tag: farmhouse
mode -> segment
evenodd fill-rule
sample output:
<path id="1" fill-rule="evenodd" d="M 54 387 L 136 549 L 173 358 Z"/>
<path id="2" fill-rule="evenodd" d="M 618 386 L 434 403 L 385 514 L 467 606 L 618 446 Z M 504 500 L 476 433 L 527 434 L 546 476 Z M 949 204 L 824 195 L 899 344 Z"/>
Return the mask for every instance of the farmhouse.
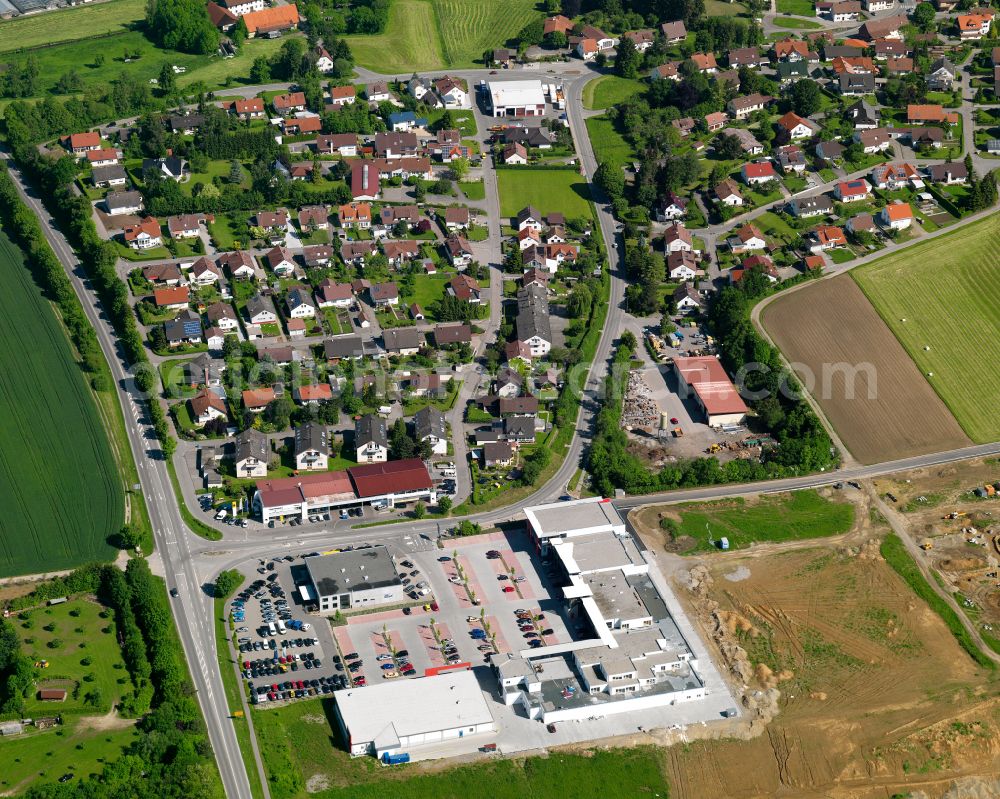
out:
<path id="1" fill-rule="evenodd" d="M 704 356 L 702 357 L 679 357 L 674 359 L 673 368 L 679 384 L 687 396 L 692 396 L 704 415 L 709 426 L 716 427 L 743 423 L 747 412 L 747 407 L 716 357 Z"/>
<path id="2" fill-rule="evenodd" d="M 243 19 L 248 31 L 248 36 L 252 38 L 260 34 L 267 34 L 296 28 L 300 22 L 297 7 L 293 4 L 271 7 L 245 14 Z"/>

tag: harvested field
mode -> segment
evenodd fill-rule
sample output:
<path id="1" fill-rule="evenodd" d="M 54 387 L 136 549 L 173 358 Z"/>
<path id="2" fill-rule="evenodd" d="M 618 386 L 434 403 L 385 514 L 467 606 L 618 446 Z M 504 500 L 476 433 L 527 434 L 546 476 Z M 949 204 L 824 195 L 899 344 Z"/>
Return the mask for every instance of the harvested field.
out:
<path id="1" fill-rule="evenodd" d="M 884 258 L 851 273 L 923 374 L 934 373 L 928 380 L 973 441 L 979 443 L 1000 440 L 1000 421 L 995 410 L 1000 401 L 1000 371 L 989 366 L 989 356 L 1000 334 L 1000 285 L 996 279 L 997 256 L 1000 251 L 1000 215 L 995 214 L 961 229 Z"/>
<path id="2" fill-rule="evenodd" d="M 691 601 L 702 626 L 719 631 L 715 640 L 744 647 L 743 669 L 751 690 L 780 691 L 778 715 L 751 740 L 696 741 L 665 750 L 672 799 L 724 796 L 736 799 L 783 796 L 869 799 L 913 795 L 941 796 L 955 780 L 968 781 L 969 792 L 954 795 L 994 795 L 976 792 L 976 778 L 997 774 L 1000 767 L 996 694 L 985 676 L 959 647 L 941 619 L 927 608 L 879 556 L 878 543 L 861 534 L 854 545 L 823 546 L 760 556 L 709 558 L 698 569 L 694 590 L 682 589 L 682 601 Z"/>
<path id="3" fill-rule="evenodd" d="M 796 370 L 854 458 L 867 464 L 971 445 L 971 441 L 854 281 L 846 275 L 812 285 L 776 299 L 761 312 L 762 325 L 790 362 L 800 365 Z"/>

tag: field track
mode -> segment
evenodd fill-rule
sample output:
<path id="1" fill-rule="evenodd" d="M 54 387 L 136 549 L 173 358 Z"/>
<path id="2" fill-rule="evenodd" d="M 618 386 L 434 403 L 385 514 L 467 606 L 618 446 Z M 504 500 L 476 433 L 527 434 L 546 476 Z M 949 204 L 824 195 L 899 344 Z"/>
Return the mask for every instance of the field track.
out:
<path id="1" fill-rule="evenodd" d="M 115 554 L 105 539 L 120 528 L 123 517 L 123 491 L 114 460 L 93 399 L 49 303 L 42 296 L 23 263 L 22 253 L 6 236 L 0 235 L 0 271 L 5 289 L 0 295 L 0 454 L 0 576 L 59 570 Z"/>
<path id="2" fill-rule="evenodd" d="M 760 320 L 770 336 L 790 362 L 805 365 L 816 378 L 810 391 L 855 459 L 866 464 L 970 445 L 970 440 L 852 278 L 845 275 L 829 280 L 825 280 L 777 298 L 763 309 Z M 866 366 L 853 382 L 853 398 L 844 373 L 830 366 L 839 364 Z"/>

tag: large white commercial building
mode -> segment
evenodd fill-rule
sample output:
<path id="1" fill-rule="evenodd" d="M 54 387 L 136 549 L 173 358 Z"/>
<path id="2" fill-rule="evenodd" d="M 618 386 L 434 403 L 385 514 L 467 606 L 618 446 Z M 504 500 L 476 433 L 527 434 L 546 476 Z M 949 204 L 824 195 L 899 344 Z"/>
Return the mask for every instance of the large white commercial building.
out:
<path id="1" fill-rule="evenodd" d="M 525 508 L 529 531 L 540 553 L 557 563 L 568 585 L 563 590 L 569 617 L 584 622 L 592 634 L 580 640 L 491 657 L 500 701 L 546 723 L 665 707 L 706 697 L 708 693 L 694 654 L 650 576 L 650 568 L 639 545 L 610 501 L 598 498 Z"/>
<path id="2" fill-rule="evenodd" d="M 305 562 L 320 613 L 401 603 L 405 600 L 405 590 L 392 558 L 385 546 L 375 546 L 366 548 L 306 558 Z"/>
<path id="3" fill-rule="evenodd" d="M 487 94 L 488 109 L 494 117 L 512 116 L 516 117 L 543 116 L 545 111 L 545 94 L 540 80 L 533 79 L 520 81 L 490 81 L 487 85 Z"/>
<path id="4" fill-rule="evenodd" d="M 351 688 L 335 692 L 334 696 L 337 719 L 352 756 L 394 754 L 411 751 L 415 747 L 473 736 L 485 736 L 495 732 L 495 723 L 486 699 L 473 672 L 468 669 L 412 680 L 402 680 L 358 688 Z"/>

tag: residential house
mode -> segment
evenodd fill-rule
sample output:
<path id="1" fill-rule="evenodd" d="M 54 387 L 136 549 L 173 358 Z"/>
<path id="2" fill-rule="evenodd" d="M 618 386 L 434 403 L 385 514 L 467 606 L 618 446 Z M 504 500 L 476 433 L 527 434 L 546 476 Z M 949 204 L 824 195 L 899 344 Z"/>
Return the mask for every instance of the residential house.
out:
<path id="1" fill-rule="evenodd" d="M 125 227 L 123 235 L 124 241 L 130 248 L 141 251 L 161 246 L 162 240 L 160 222 L 154 217 L 146 217 L 139 222 Z"/>
<path id="2" fill-rule="evenodd" d="M 376 244 L 372 241 L 346 241 L 341 245 L 340 252 L 341 258 L 346 265 L 350 265 L 359 266 L 364 264 L 366 259 L 376 253 Z"/>
<path id="3" fill-rule="evenodd" d="M 275 390 L 271 387 L 264 387 L 255 389 L 247 389 L 242 392 L 242 401 L 245 409 L 251 413 L 261 413 L 276 397 Z"/>
<path id="4" fill-rule="evenodd" d="M 787 206 L 789 213 L 798 218 L 808 218 L 833 212 L 833 203 L 826 194 L 803 198 L 797 198 L 790 201 Z"/>
<path id="5" fill-rule="evenodd" d="M 348 84 L 343 86 L 334 86 L 330 88 L 330 105 L 335 109 L 339 109 L 347 105 L 353 104 L 356 100 L 356 90 L 354 84 Z"/>
<path id="6" fill-rule="evenodd" d="M 184 284 L 186 282 L 183 277 L 178 265 L 173 263 L 164 263 L 147 266 L 142 268 L 142 274 L 144 278 L 155 285 L 174 287 Z"/>
<path id="7" fill-rule="evenodd" d="M 167 222 L 167 227 L 170 237 L 174 239 L 181 239 L 196 238 L 201 235 L 201 224 L 206 221 L 204 215 L 194 214 L 183 214 L 181 215 L 168 217 Z"/>
<path id="8" fill-rule="evenodd" d="M 370 229 L 372 221 L 372 209 L 370 203 L 358 203 L 357 202 L 339 206 L 337 212 L 337 217 L 339 226 L 344 229 Z"/>
<path id="9" fill-rule="evenodd" d="M 410 131 L 416 128 L 423 128 L 427 126 L 427 119 L 420 117 L 419 119 L 413 111 L 400 111 L 389 114 L 389 130 L 396 131 Z"/>
<path id="10" fill-rule="evenodd" d="M 244 281 L 252 279 L 260 280 L 265 278 L 263 271 L 256 263 L 250 253 L 243 250 L 219 254 L 216 264 L 221 268 L 227 269 L 231 277 L 235 280 Z"/>
<path id="11" fill-rule="evenodd" d="M 772 48 L 772 52 L 776 61 L 790 61 L 809 60 L 811 54 L 809 48 L 809 44 L 804 41 L 787 38 L 775 42 Z"/>
<path id="12" fill-rule="evenodd" d="M 379 220 L 381 227 L 388 231 L 400 224 L 405 225 L 408 229 L 416 225 L 421 220 L 422 216 L 418 207 L 414 205 L 408 205 L 406 206 L 386 206 L 381 209 L 379 216 Z"/>
<path id="13" fill-rule="evenodd" d="M 957 15 L 956 23 L 961 41 L 978 40 L 988 36 L 995 12 L 990 9 L 981 8 L 974 13 Z"/>
<path id="14" fill-rule="evenodd" d="M 187 163 L 184 159 L 172 155 L 167 157 L 152 159 L 148 158 L 143 160 L 142 165 L 142 169 L 143 173 L 150 171 L 159 173 L 162 177 L 173 180 L 178 182 L 182 180 L 187 169 Z"/>
<path id="15" fill-rule="evenodd" d="M 288 224 L 288 212 L 282 208 L 275 212 L 265 211 L 259 212 L 250 219 L 250 228 L 259 228 L 263 230 L 266 238 L 274 240 L 283 238 L 286 232 Z"/>
<path id="16" fill-rule="evenodd" d="M 680 81 L 680 71 L 679 73 L 680 62 L 676 61 L 672 61 L 658 66 L 653 69 L 650 75 L 651 80 L 667 80 Z"/>
<path id="17" fill-rule="evenodd" d="M 789 138 L 793 140 L 812 136 L 819 129 L 815 124 L 791 111 L 789 111 L 777 121 L 778 128 L 786 133 Z"/>
<path id="18" fill-rule="evenodd" d="M 528 162 L 528 153 L 526 148 L 519 143 L 515 143 L 506 144 L 502 152 L 502 162 L 508 165 L 526 165 Z"/>
<path id="19" fill-rule="evenodd" d="M 388 458 L 388 439 L 386 421 L 380 417 L 372 415 L 364 415 L 355 424 L 355 446 L 356 458 L 359 463 L 369 463 L 386 462 Z"/>
<path id="20" fill-rule="evenodd" d="M 447 75 L 436 80 L 433 85 L 436 93 L 443 103 L 446 108 L 463 108 L 468 106 L 469 100 L 468 93 L 462 80 Z"/>
<path id="21" fill-rule="evenodd" d="M 372 285 L 369 291 L 369 296 L 373 305 L 377 308 L 398 305 L 399 301 L 399 297 L 398 288 L 394 282 L 385 282 Z"/>
<path id="22" fill-rule="evenodd" d="M 246 306 L 246 311 L 249 322 L 256 325 L 271 324 L 276 323 L 278 318 L 270 301 L 259 294 L 253 296 L 247 300 Z"/>
<path id="23" fill-rule="evenodd" d="M 191 266 L 190 275 L 190 282 L 196 286 L 207 286 L 216 284 L 222 277 L 221 269 L 212 261 L 204 256 L 199 256 Z"/>
<path id="24" fill-rule="evenodd" d="M 667 43 L 671 45 L 680 43 L 686 39 L 687 33 L 684 22 L 680 20 L 662 23 L 660 29 Z"/>
<path id="25" fill-rule="evenodd" d="M 86 159 L 92 168 L 97 167 L 115 165 L 119 163 L 120 157 L 119 151 L 113 148 L 101 148 L 94 150 L 89 150 L 85 152 Z"/>
<path id="26" fill-rule="evenodd" d="M 239 326 L 237 315 L 231 304 L 225 302 L 215 302 L 206 309 L 206 317 L 212 326 L 216 327 L 225 332 L 237 330 Z"/>
<path id="27" fill-rule="evenodd" d="M 848 232 L 854 235 L 861 233 L 875 234 L 877 231 L 873 217 L 868 213 L 859 213 L 848 220 L 845 226 Z"/>
<path id="28" fill-rule="evenodd" d="M 293 92 L 286 94 L 280 94 L 273 97 L 271 102 L 275 112 L 282 116 L 288 116 L 297 112 L 301 112 L 306 110 L 306 99 L 303 92 Z"/>
<path id="29" fill-rule="evenodd" d="M 416 156 L 420 152 L 419 141 L 415 133 L 411 131 L 389 131 L 376 133 L 373 142 L 375 153 L 378 158 L 393 159 Z"/>
<path id="30" fill-rule="evenodd" d="M 794 173 L 801 174 L 805 172 L 806 166 L 805 156 L 801 148 L 795 145 L 787 145 L 778 148 L 776 152 L 776 159 L 780 168 L 784 174 Z"/>
<path id="31" fill-rule="evenodd" d="M 314 318 L 316 315 L 316 308 L 310 293 L 305 287 L 297 286 L 289 290 L 286 297 L 286 306 L 288 310 L 288 317 L 292 319 L 301 319 Z"/>
<path id="32" fill-rule="evenodd" d="M 839 161 L 843 156 L 845 147 L 834 139 L 817 143 L 815 150 L 817 156 L 827 161 Z"/>
<path id="33" fill-rule="evenodd" d="M 919 172 L 914 165 L 907 163 L 890 163 L 878 165 L 872 169 L 871 176 L 872 184 L 878 189 L 893 191 L 916 184 L 921 185 Z"/>
<path id="34" fill-rule="evenodd" d="M 415 440 L 421 444 L 425 442 L 429 445 L 432 454 L 441 456 L 447 454 L 449 441 L 447 430 L 447 423 L 443 413 L 437 408 L 433 406 L 428 406 L 418 410 L 413 419 L 413 427 Z"/>
<path id="35" fill-rule="evenodd" d="M 190 295 L 188 286 L 177 286 L 164 288 L 154 289 L 153 294 L 153 301 L 155 306 L 160 309 L 178 310 L 187 309 Z"/>
<path id="36" fill-rule="evenodd" d="M 544 219 L 542 215 L 538 210 L 531 206 L 527 206 L 519 211 L 516 217 L 516 225 L 519 232 L 528 226 L 540 233 L 544 226 Z"/>
<path id="37" fill-rule="evenodd" d="M 769 58 L 755 47 L 731 49 L 728 53 L 727 60 L 730 68 L 735 69 L 742 67 L 757 68 L 769 65 Z M 729 112 L 733 113 L 732 108 Z"/>
<path id="38" fill-rule="evenodd" d="M 845 247 L 847 244 L 847 240 L 843 230 L 839 227 L 826 225 L 815 228 L 812 232 L 812 238 L 816 242 L 812 249 L 823 251 L 839 247 Z"/>
<path id="39" fill-rule="evenodd" d="M 334 60 L 326 49 L 321 45 L 317 44 L 312 51 L 312 56 L 315 67 L 320 73 L 325 74 L 333 71 L 334 67 Z M 353 99 L 354 94 L 352 85 L 351 95 Z"/>
<path id="40" fill-rule="evenodd" d="M 93 184 L 96 188 L 107 188 L 127 185 L 128 181 L 128 175 L 125 169 L 120 165 L 101 166 L 93 168 L 91 177 Z"/>
<path id="41" fill-rule="evenodd" d="M 305 206 L 298 213 L 298 220 L 300 228 L 303 232 L 310 232 L 318 230 L 326 230 L 329 226 L 329 215 L 326 207 L 321 205 Z"/>
<path id="42" fill-rule="evenodd" d="M 713 188 L 713 193 L 718 201 L 723 205 L 730 207 L 743 207 L 744 201 L 738 186 L 731 178 L 726 178 Z"/>
<path id="43" fill-rule="evenodd" d="M 163 327 L 168 346 L 172 348 L 183 346 L 200 344 L 203 339 L 203 333 L 200 318 L 195 312 L 185 308 L 178 317 L 165 323 Z"/>
<path id="44" fill-rule="evenodd" d="M 630 31 L 623 34 L 623 38 L 627 38 L 632 41 L 639 52 L 643 53 L 653 45 L 655 38 L 655 32 L 650 29 L 641 29 L 643 30 Z"/>
<path id="45" fill-rule="evenodd" d="M 684 225 L 678 222 L 673 222 L 667 226 L 663 236 L 665 253 L 670 253 L 684 250 L 693 251 L 693 238 L 690 232 L 686 229 Z"/>
<path id="46" fill-rule="evenodd" d="M 466 302 L 473 304 L 480 304 L 482 300 L 481 292 L 481 288 L 477 281 L 465 274 L 459 274 L 452 278 L 448 285 L 448 293 L 460 300 Z"/>
<path id="47" fill-rule="evenodd" d="M 863 9 L 870 14 L 891 10 L 894 6 L 896 0 L 862 0 Z"/>
<path id="48" fill-rule="evenodd" d="M 693 279 L 701 273 L 698 263 L 693 251 L 685 250 L 671 252 L 667 257 L 666 264 L 667 273 L 670 279 L 684 281 Z"/>
<path id="49" fill-rule="evenodd" d="M 229 111 L 244 120 L 264 119 L 265 115 L 264 102 L 262 98 L 250 98 L 248 99 L 239 99 L 222 103 L 223 107 L 227 107 Z"/>
<path id="50" fill-rule="evenodd" d="M 356 157 L 358 152 L 358 136 L 354 133 L 341 133 L 339 134 L 321 134 L 316 137 L 315 147 L 317 154 L 337 154 L 343 157 Z"/>
<path id="51" fill-rule="evenodd" d="M 449 236 L 445 242 L 445 250 L 448 258 L 453 267 L 460 270 L 465 268 L 472 262 L 473 256 L 472 248 L 469 243 L 464 237 L 458 236 Z"/>
<path id="52" fill-rule="evenodd" d="M 132 215 L 141 213 L 144 208 L 143 198 L 140 192 L 136 191 L 127 191 L 125 192 L 110 192 L 105 198 L 104 204 L 108 214 L 112 216 L 127 214 Z"/>
<path id="53" fill-rule="evenodd" d="M 295 264 L 291 252 L 283 246 L 277 246 L 268 251 L 265 255 L 265 260 L 267 264 L 276 275 L 280 277 L 284 277 L 293 273 L 295 269 Z"/>
<path id="54" fill-rule="evenodd" d="M 391 100 L 391 95 L 387 82 L 383 80 L 379 80 L 367 86 L 365 91 L 366 99 L 371 103 L 376 103 Z"/>
<path id="55" fill-rule="evenodd" d="M 674 306 L 679 313 L 688 313 L 700 309 L 702 305 L 702 298 L 694 286 L 688 283 L 686 283 L 676 288 L 672 295 Z"/>
<path id="56" fill-rule="evenodd" d="M 515 321 L 516 340 L 529 348 L 532 357 L 542 357 L 551 350 L 553 340 L 546 288 L 536 285 L 522 287 L 518 290 L 517 297 L 518 309 Z"/>
<path id="57" fill-rule="evenodd" d="M 470 344 L 472 340 L 472 327 L 467 323 L 459 323 L 457 324 L 440 324 L 436 325 L 433 332 L 436 346 L 440 348 L 460 344 Z"/>
<path id="58" fill-rule="evenodd" d="M 494 391 L 497 397 L 502 398 L 508 398 L 515 397 L 519 395 L 524 384 L 524 379 L 519 372 L 509 367 L 505 366 L 500 368 L 494 381 Z"/>
<path id="59" fill-rule="evenodd" d="M 908 21 L 905 13 L 893 16 L 867 20 L 859 29 L 858 37 L 865 41 L 872 42 L 882 39 L 903 39 L 902 30 Z"/>
<path id="60" fill-rule="evenodd" d="M 290 136 L 300 136 L 308 134 L 318 134 L 322 128 L 321 118 L 315 115 L 302 113 L 303 114 L 284 119 L 281 124 L 284 134 Z M 307 166 L 311 169 L 311 163 L 297 163 L 285 168 L 279 161 L 279 165 L 296 180 L 296 171 L 301 175 L 303 168 Z"/>
<path id="61" fill-rule="evenodd" d="M 102 149 L 100 134 L 91 130 L 90 132 L 76 133 L 70 135 L 62 140 L 65 147 L 74 154 L 80 156 L 84 156 L 89 151 L 94 151 Z"/>
<path id="62" fill-rule="evenodd" d="M 864 100 L 860 100 L 849 106 L 845 113 L 847 117 L 853 124 L 855 131 L 862 130 L 867 130 L 877 128 L 879 124 L 879 114 L 877 109 Z"/>
<path id="63" fill-rule="evenodd" d="M 667 194 L 656 203 L 654 210 L 657 221 L 661 223 L 685 219 L 688 201 L 669 190 Z M 553 242 L 547 239 L 547 243 L 565 243 L 563 242 Z"/>
<path id="64" fill-rule="evenodd" d="M 754 156 L 762 154 L 764 150 L 764 146 L 749 130 L 742 128 L 729 128 L 723 131 L 721 135 L 730 136 L 738 140 L 744 154 Z"/>
<path id="65" fill-rule="evenodd" d="M 878 215 L 878 220 L 880 224 L 892 230 L 902 230 L 910 227 L 914 217 L 911 206 L 907 203 L 896 201 L 882 208 Z"/>
<path id="66" fill-rule="evenodd" d="M 804 60 L 795 60 L 791 61 L 784 61 L 778 62 L 775 66 L 775 72 L 780 85 L 783 89 L 788 87 L 792 84 L 804 79 L 809 78 L 809 68 L 808 63 Z"/>
<path id="67" fill-rule="evenodd" d="M 833 192 L 836 199 L 840 202 L 853 202 L 867 199 L 870 195 L 871 187 L 867 180 L 862 178 L 848 181 L 841 181 L 836 184 Z"/>
<path id="68" fill-rule="evenodd" d="M 701 73 L 706 74 L 713 74 L 717 72 L 718 66 L 714 54 L 710 52 L 706 53 L 694 53 L 690 56 L 690 60 Z"/>
<path id="69" fill-rule="evenodd" d="M 325 278 L 317 287 L 315 294 L 320 308 L 340 308 L 345 309 L 350 308 L 354 300 L 352 289 L 349 283 L 341 283 Z"/>
<path id="70" fill-rule="evenodd" d="M 874 94 L 875 90 L 875 74 L 867 72 L 856 73 L 845 72 L 838 75 L 838 85 L 840 93 L 845 96 L 860 96 Z"/>
<path id="71" fill-rule="evenodd" d="M 889 131 L 883 128 L 878 128 L 867 130 L 857 130 L 852 138 L 861 145 L 864 153 L 871 154 L 881 151 L 891 142 L 892 137 Z"/>
<path id="72" fill-rule="evenodd" d="M 741 174 L 744 181 L 747 185 L 752 186 L 768 182 L 773 180 L 777 180 L 777 174 L 774 169 L 773 164 L 769 161 L 755 162 L 745 163 L 741 169 Z"/>
<path id="73" fill-rule="evenodd" d="M 445 209 L 443 217 L 446 229 L 450 231 L 453 230 L 463 230 L 468 229 L 470 222 L 470 212 L 468 207 L 464 206 L 451 206 Z"/>
<path id="74" fill-rule="evenodd" d="M 378 198 L 380 191 L 380 180 L 378 172 L 374 165 L 368 161 L 354 160 L 351 163 L 351 178 L 350 182 L 352 197 L 355 201 L 362 200 L 374 200 Z"/>
<path id="75" fill-rule="evenodd" d="M 959 116 L 958 112 L 945 111 L 943 107 L 939 104 L 911 104 L 907 106 L 907 119 L 910 124 L 942 123 L 949 125 L 957 124 L 959 120 Z"/>
<path id="76" fill-rule="evenodd" d="M 227 413 L 224 400 L 209 388 L 204 388 L 194 397 L 190 400 L 191 418 L 197 427 L 203 427 L 210 422 L 219 419 L 227 419 Z"/>
<path id="77" fill-rule="evenodd" d="M 728 241 L 731 250 L 736 253 L 755 250 L 762 250 L 767 247 L 767 243 L 762 233 L 754 224 L 750 223 L 740 227 Z"/>
<path id="78" fill-rule="evenodd" d="M 253 428 L 249 428 L 235 436 L 235 455 L 234 459 L 235 475 L 238 479 L 266 477 L 270 458 L 270 449 L 267 436 Z"/>
<path id="79" fill-rule="evenodd" d="M 763 110 L 773 99 L 759 93 L 752 94 L 733 98 L 727 104 L 727 109 L 732 116 L 738 120 L 745 119 L 755 112 Z"/>
<path id="80" fill-rule="evenodd" d="M 329 266 L 333 259 L 334 255 L 334 248 L 330 245 L 311 245 L 303 248 L 302 256 L 306 266 L 310 268 Z"/>
<path id="81" fill-rule="evenodd" d="M 417 258 L 420 254 L 420 249 L 419 242 L 412 240 L 382 240 L 382 249 L 383 253 L 386 257 L 390 267 L 397 268 L 405 261 Z"/>
<path id="82" fill-rule="evenodd" d="M 930 180 L 936 183 L 943 183 L 947 185 L 964 184 L 968 181 L 968 172 L 964 162 L 946 162 L 948 163 L 936 164 L 927 167 L 927 173 Z"/>
<path id="83" fill-rule="evenodd" d="M 953 90 L 955 80 L 956 68 L 954 64 L 946 57 L 940 57 L 933 62 L 928 73 L 925 76 L 927 88 L 932 91 L 949 92 Z"/>
<path id="84" fill-rule="evenodd" d="M 513 464 L 514 454 L 511 443 L 507 441 L 485 441 L 482 446 L 482 452 L 483 466 L 485 469 L 506 468 Z"/>
<path id="85" fill-rule="evenodd" d="M 334 364 L 344 359 L 361 360 L 365 354 L 364 343 L 360 335 L 351 334 L 331 337 L 323 341 L 324 354 L 328 362 Z"/>

